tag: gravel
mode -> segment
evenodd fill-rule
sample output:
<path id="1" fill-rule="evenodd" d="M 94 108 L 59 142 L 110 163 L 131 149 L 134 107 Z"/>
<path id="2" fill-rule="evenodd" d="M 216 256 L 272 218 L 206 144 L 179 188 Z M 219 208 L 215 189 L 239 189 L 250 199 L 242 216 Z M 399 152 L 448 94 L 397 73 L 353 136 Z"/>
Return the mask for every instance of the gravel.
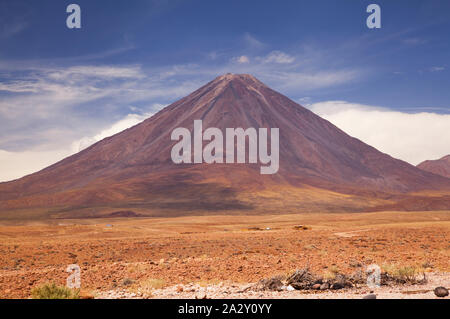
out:
<path id="1" fill-rule="evenodd" d="M 96 298 L 105 299 L 139 299 L 144 298 L 167 299 L 276 299 L 280 298 L 285 299 L 376 299 L 434 299 L 438 298 L 435 294 L 435 287 L 448 287 L 450 283 L 450 273 L 433 273 L 428 275 L 428 280 L 427 284 L 398 286 L 383 286 L 379 288 L 370 288 L 366 287 L 354 288 L 347 288 L 337 291 L 325 290 L 327 291 L 315 290 L 303 291 L 287 289 L 286 288 L 281 291 L 257 291 L 249 289 L 255 284 L 227 284 L 221 283 L 217 285 L 202 286 L 197 284 L 176 285 L 160 289 L 154 289 L 151 293 L 151 295 L 140 292 L 131 292 L 125 289 L 119 289 L 100 292 L 97 292 Z"/>

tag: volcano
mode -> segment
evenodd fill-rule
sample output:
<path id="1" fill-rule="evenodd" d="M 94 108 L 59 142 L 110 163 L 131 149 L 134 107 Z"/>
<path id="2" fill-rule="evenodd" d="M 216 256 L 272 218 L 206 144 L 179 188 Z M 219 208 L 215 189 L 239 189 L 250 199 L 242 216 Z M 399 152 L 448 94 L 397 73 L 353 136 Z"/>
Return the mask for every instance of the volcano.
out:
<path id="1" fill-rule="evenodd" d="M 450 178 L 450 155 L 448 155 L 436 160 L 428 160 L 421 163 L 417 165 L 417 167 L 423 170 L 439 175 L 449 178 Z"/>
<path id="2" fill-rule="evenodd" d="M 32 218 L 77 218 L 109 216 L 115 212 L 128 211 L 145 216 L 174 216 L 190 214 L 212 214 L 233 213 L 246 214 L 310 212 L 375 210 L 380 207 L 396 208 L 396 203 L 416 203 L 405 209 L 450 209 L 450 179 L 424 171 L 381 152 L 344 132 L 329 122 L 267 86 L 251 75 L 226 74 L 215 79 L 184 98 L 170 105 L 141 123 L 104 140 L 39 172 L 14 181 L 0 184 L 0 218 Z M 260 164 L 173 164 L 170 151 L 177 141 L 170 140 L 172 131 L 180 126 L 192 132 L 194 120 L 202 120 L 204 130 L 212 126 L 223 130 L 227 128 L 279 128 L 279 171 L 272 175 L 260 175 Z"/>

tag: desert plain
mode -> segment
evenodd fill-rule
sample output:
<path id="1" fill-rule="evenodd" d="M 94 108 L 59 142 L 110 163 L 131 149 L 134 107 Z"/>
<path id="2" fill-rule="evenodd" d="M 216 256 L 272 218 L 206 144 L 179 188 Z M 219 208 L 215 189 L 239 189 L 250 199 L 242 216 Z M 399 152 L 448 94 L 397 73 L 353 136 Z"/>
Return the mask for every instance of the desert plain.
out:
<path id="1" fill-rule="evenodd" d="M 66 271 L 67 265 L 78 264 L 81 270 L 81 296 L 88 298 L 227 298 L 231 297 L 246 298 L 280 297 L 284 298 L 359 297 L 374 290 L 364 286 L 336 291 L 286 291 L 268 294 L 244 292 L 244 287 L 249 287 L 263 279 L 291 273 L 297 269 L 308 268 L 311 272 L 326 277 L 337 273 L 350 274 L 376 263 L 382 269 L 405 268 L 412 269 L 419 276 L 426 275 L 430 284 L 417 287 L 413 285 L 383 288 L 384 297 L 407 298 L 435 297 L 432 291 L 436 285 L 450 287 L 450 211 L 437 211 L 409 212 L 385 211 L 357 213 L 309 213 L 250 216 L 236 215 L 196 216 L 165 218 L 113 218 L 61 219 L 26 221 L 3 221 L 0 225 L 0 298 L 30 298 L 32 289 L 49 282 L 64 286 L 69 275 Z"/>

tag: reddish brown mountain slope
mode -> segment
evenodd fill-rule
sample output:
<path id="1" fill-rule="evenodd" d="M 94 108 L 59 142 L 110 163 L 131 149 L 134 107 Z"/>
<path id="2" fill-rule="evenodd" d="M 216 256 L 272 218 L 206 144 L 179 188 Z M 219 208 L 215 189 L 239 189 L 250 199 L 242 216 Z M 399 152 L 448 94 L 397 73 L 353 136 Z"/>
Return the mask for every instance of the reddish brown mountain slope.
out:
<path id="1" fill-rule="evenodd" d="M 450 155 L 448 155 L 438 160 L 428 160 L 423 162 L 416 166 L 419 168 L 426 171 L 439 175 L 449 178 L 450 178 Z"/>
<path id="2" fill-rule="evenodd" d="M 236 75 L 228 74 L 217 78 L 186 97 L 172 104 L 140 124 L 99 142 L 85 150 L 39 172 L 15 181 L 0 184 L 0 211 L 21 215 L 24 209 L 46 216 L 64 216 L 68 217 L 94 215 L 100 212 L 132 209 L 149 214 L 172 215 L 193 212 L 245 211 L 249 213 L 282 211 L 353 210 L 359 210 L 396 202 L 405 193 L 426 190 L 450 190 L 450 180 L 427 172 L 382 153 L 345 133 L 330 123 L 282 95 L 274 91 L 250 75 Z M 173 143 L 170 138 L 172 130 L 178 127 L 187 127 L 192 131 L 193 121 L 203 119 L 203 127 L 234 128 L 263 127 L 280 129 L 280 169 L 276 175 L 259 175 L 260 164 L 173 164 L 170 155 Z"/>

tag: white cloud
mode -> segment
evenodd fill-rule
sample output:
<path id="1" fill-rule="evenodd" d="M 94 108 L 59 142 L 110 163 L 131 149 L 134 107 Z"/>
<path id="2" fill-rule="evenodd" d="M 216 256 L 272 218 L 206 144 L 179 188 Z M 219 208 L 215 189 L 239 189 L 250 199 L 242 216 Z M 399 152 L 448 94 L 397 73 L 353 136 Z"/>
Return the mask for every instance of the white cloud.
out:
<path id="1" fill-rule="evenodd" d="M 425 160 L 440 158 L 450 153 L 450 115 L 446 114 L 426 113 L 406 113 L 395 111 L 381 107 L 370 106 L 342 101 L 328 101 L 311 104 L 309 108 L 318 115 L 328 120 L 350 135 L 359 139 L 385 153 L 415 165 Z"/>
<path id="2" fill-rule="evenodd" d="M 0 172 L 0 180 L 15 178 L 36 171 L 127 127 L 137 123 L 152 112 L 161 109 L 163 105 L 156 105 L 155 102 L 170 103 L 188 94 L 218 75 L 230 72 L 237 73 L 251 73 L 275 89 L 287 94 L 291 91 L 301 95 L 311 90 L 343 84 L 353 81 L 361 76 L 360 70 L 324 69 L 310 60 L 278 51 L 272 51 L 265 55 L 242 55 L 230 60 L 233 55 L 222 53 L 219 59 L 224 63 L 208 65 L 191 63 L 145 69 L 139 65 L 110 66 L 106 65 L 80 65 L 65 67 L 36 67 L 29 67 L 34 63 L 15 64 L 12 68 L 0 61 L 0 89 L 2 96 L 0 100 L 0 162 L 5 169 Z M 262 48 L 263 44 L 248 34 L 244 37 L 247 45 Z M 306 69 L 304 61 L 308 61 Z"/>
<path id="3" fill-rule="evenodd" d="M 311 97 L 306 97 L 308 96 L 300 98 L 299 97 L 298 101 L 301 105 L 306 106 L 307 106 L 311 104 Z"/>
<path id="4" fill-rule="evenodd" d="M 306 91 L 339 85 L 351 82 L 361 77 L 362 73 L 356 70 L 333 70 L 325 71 L 274 71 L 268 74 L 267 77 L 276 83 L 281 88 L 288 90 L 297 90 Z"/>
<path id="5" fill-rule="evenodd" d="M 72 91 L 77 88 L 81 89 L 77 92 L 87 93 L 80 91 L 84 88 L 95 89 L 94 85 L 101 81 L 120 79 L 141 79 L 145 76 L 139 66 L 125 66 L 121 67 L 109 66 L 73 66 L 75 67 L 63 68 L 35 69 L 25 70 L 26 75 L 17 80 L 7 81 L 0 83 L 0 91 L 19 93 L 41 93 L 50 92 L 57 93 L 64 89 Z M 65 96 L 68 93 L 64 92 Z"/>
<path id="6" fill-rule="evenodd" d="M 0 98 L 0 149 L 7 151 L 27 150 L 46 143 L 46 150 L 65 145 L 86 134 L 91 135 L 97 127 L 101 127 L 120 117 L 125 116 L 124 111 L 131 105 L 140 107 L 140 112 L 149 112 L 148 106 L 157 101 L 168 102 L 183 96 L 197 88 L 200 84 L 194 80 L 174 79 L 164 75 L 165 69 L 148 75 L 138 66 L 76 66 L 78 67 L 44 69 L 38 68 L 19 70 L 10 74 L 0 82 L 0 91 L 8 92 Z M 182 74 L 188 66 L 181 68 L 174 67 L 170 69 Z"/>
<path id="7" fill-rule="evenodd" d="M 103 140 L 105 138 L 116 134 L 126 129 L 138 124 L 147 118 L 151 117 L 154 114 L 150 113 L 146 113 L 144 114 L 129 114 L 124 118 L 115 123 L 109 127 L 101 131 L 97 134 L 93 136 L 88 137 L 84 137 L 81 139 L 72 143 L 72 149 L 76 152 L 80 151 L 99 141 Z"/>
<path id="8" fill-rule="evenodd" d="M 103 129 L 99 133 L 92 136 L 87 136 L 73 142 L 68 146 L 53 150 L 39 150 L 39 149 L 15 152 L 6 151 L 0 149 L 0 178 L 0 182 L 4 181 L 8 181 L 19 178 L 38 171 L 82 150 L 103 139 L 118 133 L 128 128 L 138 124 L 147 118 L 152 117 L 151 113 L 143 114 L 129 114 L 124 118 Z"/>
<path id="9" fill-rule="evenodd" d="M 53 164 L 62 159 L 72 154 L 69 149 L 60 149 L 62 150 L 46 151 L 35 151 L 9 152 L 4 150 L 0 150 L 0 182 L 13 180 L 35 172 Z"/>
<path id="10" fill-rule="evenodd" d="M 288 64 L 292 63 L 295 61 L 295 57 L 289 55 L 283 52 L 279 51 L 272 51 L 264 58 L 261 60 L 265 63 L 269 63 Z"/>
<path id="11" fill-rule="evenodd" d="M 239 57 L 238 57 L 233 60 L 237 62 L 237 63 L 241 63 L 241 64 L 245 63 L 249 63 L 250 61 L 248 57 L 244 55 Z"/>
<path id="12" fill-rule="evenodd" d="M 84 77 L 93 78 L 104 79 L 127 78 L 135 78 L 137 79 L 145 77 L 140 67 L 141 66 L 127 66 L 123 67 L 111 66 L 76 66 L 63 69 L 59 69 L 48 72 L 48 78 L 58 80 L 67 79 L 74 80 L 74 78 L 86 78 Z"/>

